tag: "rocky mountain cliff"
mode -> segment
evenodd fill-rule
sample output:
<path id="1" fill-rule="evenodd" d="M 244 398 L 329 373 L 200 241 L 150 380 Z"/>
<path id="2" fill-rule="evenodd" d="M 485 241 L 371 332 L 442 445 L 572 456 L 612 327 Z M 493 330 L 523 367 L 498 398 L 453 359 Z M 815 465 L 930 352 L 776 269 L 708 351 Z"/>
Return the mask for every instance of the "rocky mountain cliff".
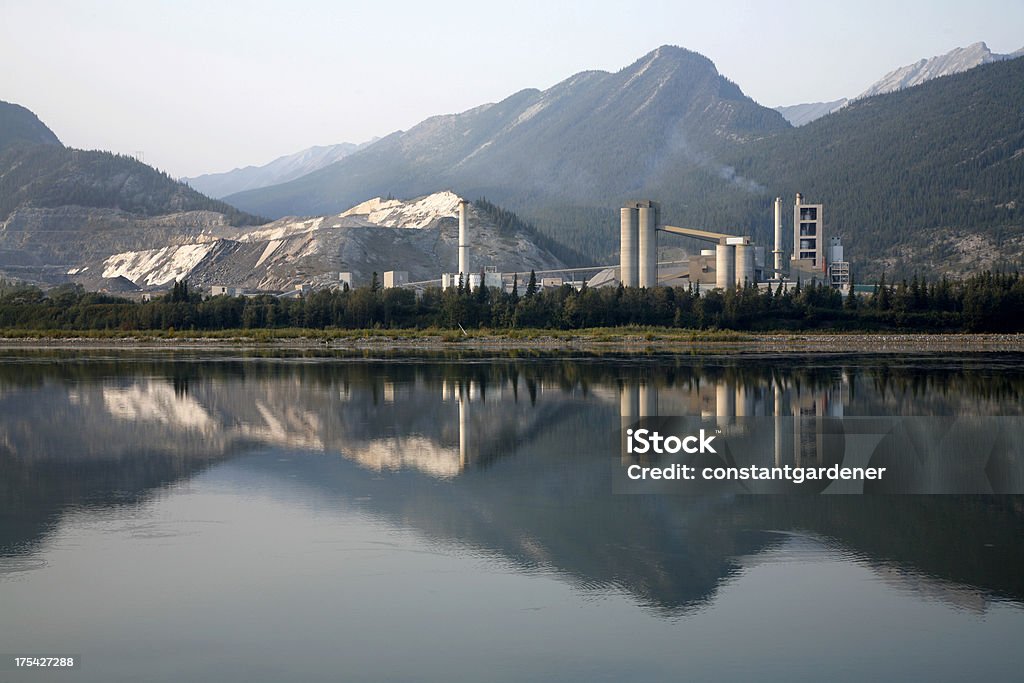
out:
<path id="1" fill-rule="evenodd" d="M 965 48 L 956 48 L 946 54 L 920 60 L 916 63 L 898 68 L 887 74 L 859 95 L 857 99 L 908 88 L 939 77 L 960 73 L 984 64 L 1016 58 L 1024 55 L 1024 48 L 1008 54 L 993 53 L 984 42 L 977 42 Z"/>
<path id="2" fill-rule="evenodd" d="M 965 48 L 956 48 L 948 53 L 921 60 L 912 64 L 900 67 L 888 73 L 854 98 L 844 98 L 830 102 L 812 103 L 775 107 L 793 126 L 801 126 L 844 107 L 852 100 L 895 91 L 915 86 L 936 78 L 964 72 L 980 65 L 1024 56 L 1024 48 L 1008 54 L 993 53 L 984 42 L 977 42 Z"/>

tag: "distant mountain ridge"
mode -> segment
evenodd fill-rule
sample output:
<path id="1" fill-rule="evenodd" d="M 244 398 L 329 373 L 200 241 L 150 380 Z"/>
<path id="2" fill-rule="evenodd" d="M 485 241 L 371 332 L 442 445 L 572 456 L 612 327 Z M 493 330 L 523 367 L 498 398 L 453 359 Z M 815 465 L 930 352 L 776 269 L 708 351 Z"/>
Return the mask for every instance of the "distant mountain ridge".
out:
<path id="1" fill-rule="evenodd" d="M 980 65 L 1024 56 L 1024 47 L 1010 54 L 992 53 L 985 42 L 977 42 L 965 48 L 956 48 L 948 53 L 919 61 L 893 70 L 858 96 L 862 98 L 915 86 L 938 77 L 960 73 Z"/>
<path id="2" fill-rule="evenodd" d="M 378 137 L 360 144 L 345 143 L 323 146 L 314 146 L 292 154 L 282 156 L 262 166 L 248 166 L 221 173 L 205 174 L 181 179 L 198 191 L 211 197 L 220 198 L 236 193 L 260 188 L 287 182 L 327 166 L 376 141 Z"/>
<path id="3" fill-rule="evenodd" d="M 802 126 L 826 115 L 837 111 L 848 104 L 850 100 L 846 98 L 825 102 L 817 102 L 775 107 L 776 111 L 782 114 L 793 126 Z"/>
<path id="4" fill-rule="evenodd" d="M 486 196 L 513 210 L 548 236 L 585 255 L 580 265 L 614 262 L 618 252 L 617 207 L 633 196 L 660 200 L 665 222 L 755 236 L 761 245 L 770 243 L 770 201 L 776 195 L 791 197 L 797 190 L 826 204 L 828 234 L 842 236 L 862 278 L 877 278 L 881 272 L 908 277 L 916 270 L 957 275 L 1024 262 L 1024 135 L 1019 112 L 1024 110 L 1024 60 L 1000 60 L 900 91 L 857 100 L 832 115 L 795 129 L 779 115 L 750 102 L 699 55 L 663 47 L 616 74 L 583 72 L 546 91 L 521 91 L 503 101 L 456 115 L 432 117 L 407 132 L 395 134 L 338 163 L 290 183 L 230 198 L 246 208 L 305 215 L 357 192 L 369 197 L 446 182 L 463 196 Z"/>
<path id="5" fill-rule="evenodd" d="M 138 249 L 195 239 L 210 239 L 234 226 L 259 224 L 266 221 L 205 196 L 131 157 L 104 152 L 65 148 L 53 133 L 32 112 L 18 105 L 1 103 L 0 112 L 0 276 L 42 283 L 61 282 L 70 266 L 126 249 Z M 107 286 L 97 279 L 96 287 Z"/>
<path id="6" fill-rule="evenodd" d="M 413 197 L 447 185 L 466 197 L 486 196 L 497 201 L 551 198 L 585 202 L 612 195 L 617 202 L 656 179 L 668 181 L 677 167 L 700 168 L 707 182 L 743 182 L 712 162 L 716 150 L 789 128 L 781 115 L 754 102 L 719 72 L 708 58 L 678 47 L 662 46 L 616 73 L 583 71 L 544 91 L 522 90 L 497 103 L 483 105 L 458 114 L 431 117 L 407 131 L 399 131 L 332 165 L 288 183 L 225 197 L 234 205 L 269 216 L 325 214 L 338 211 L 368 196 L 391 194 Z"/>
<path id="7" fill-rule="evenodd" d="M 793 126 L 800 126 L 839 110 L 853 100 L 891 92 L 919 85 L 929 80 L 966 71 L 980 65 L 1024 56 L 1024 47 L 1010 54 L 992 53 L 985 42 L 977 42 L 965 48 L 958 47 L 947 53 L 918 61 L 912 64 L 900 67 L 888 73 L 854 98 L 843 98 L 830 102 L 810 103 L 775 107 Z"/>

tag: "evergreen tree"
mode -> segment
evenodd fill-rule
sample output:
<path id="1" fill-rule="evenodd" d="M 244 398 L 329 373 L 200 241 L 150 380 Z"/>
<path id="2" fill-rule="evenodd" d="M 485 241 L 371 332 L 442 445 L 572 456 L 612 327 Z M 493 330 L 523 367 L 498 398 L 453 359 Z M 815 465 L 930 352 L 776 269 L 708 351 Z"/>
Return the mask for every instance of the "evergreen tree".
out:
<path id="1" fill-rule="evenodd" d="M 537 294 L 538 290 L 538 286 L 535 271 L 531 268 L 530 276 L 527 287 L 525 296 L 528 298 L 532 298 Z"/>

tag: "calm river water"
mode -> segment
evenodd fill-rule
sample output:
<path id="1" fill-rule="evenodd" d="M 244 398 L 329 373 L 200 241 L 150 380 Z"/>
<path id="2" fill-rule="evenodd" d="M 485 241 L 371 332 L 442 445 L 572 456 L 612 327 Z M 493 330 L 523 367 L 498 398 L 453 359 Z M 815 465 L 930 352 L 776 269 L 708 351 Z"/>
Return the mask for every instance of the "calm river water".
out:
<path id="1" fill-rule="evenodd" d="M 618 461 L 619 427 L 636 414 L 736 418 L 782 413 L 799 416 L 1003 416 L 1016 422 L 1024 412 L 1024 357 L 1012 354 L 912 355 L 578 356 L 451 354 L 373 357 L 314 352 L 96 350 L 72 352 L 2 350 L 0 354 L 0 655 L 74 655 L 75 671 L 28 671 L 0 663 L 0 681 L 309 681 L 1018 680 L 1024 665 L 1024 497 L 1007 495 L 627 495 L 612 493 L 610 465 Z"/>

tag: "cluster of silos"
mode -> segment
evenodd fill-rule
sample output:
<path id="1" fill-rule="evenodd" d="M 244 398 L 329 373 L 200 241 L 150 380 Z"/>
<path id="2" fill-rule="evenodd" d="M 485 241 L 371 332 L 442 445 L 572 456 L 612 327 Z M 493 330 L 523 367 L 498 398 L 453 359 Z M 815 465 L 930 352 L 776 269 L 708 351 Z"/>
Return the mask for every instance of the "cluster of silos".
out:
<path id="1" fill-rule="evenodd" d="M 728 237 L 716 246 L 716 288 L 726 289 L 736 286 L 743 286 L 748 283 L 755 284 L 755 256 L 754 247 L 749 237 Z"/>
<path id="2" fill-rule="evenodd" d="M 654 201 L 645 200 L 629 202 L 620 209 L 620 280 L 623 285 L 629 287 L 653 287 L 657 285 L 657 234 L 656 230 L 659 207 Z"/>

